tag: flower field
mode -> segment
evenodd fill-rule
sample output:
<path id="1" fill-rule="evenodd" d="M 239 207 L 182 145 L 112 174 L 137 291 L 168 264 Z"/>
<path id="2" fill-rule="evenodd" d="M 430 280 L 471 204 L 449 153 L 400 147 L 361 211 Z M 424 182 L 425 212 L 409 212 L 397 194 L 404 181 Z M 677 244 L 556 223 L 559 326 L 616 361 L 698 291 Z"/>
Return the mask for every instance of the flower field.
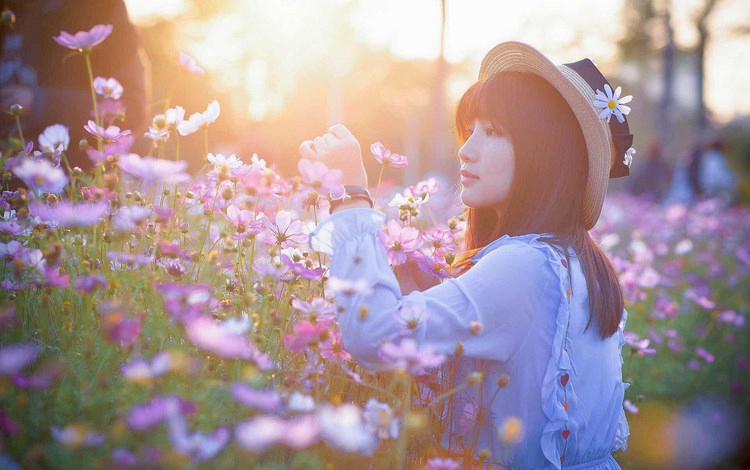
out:
<path id="1" fill-rule="evenodd" d="M 360 367 L 343 347 L 337 316 L 359 312 L 338 312 L 334 298 L 368 290 L 371 286 L 326 276 L 327 258 L 308 246 L 308 233 L 329 213 L 324 194 L 341 186 L 341 174 L 319 163 L 300 159 L 297 175 L 282 175 L 261 156 L 211 154 L 210 125 L 221 117 L 218 101 L 187 117 L 181 106 L 166 108 L 154 118 L 146 136 L 135 136 L 104 111 L 124 93 L 116 78 L 91 76 L 92 120 L 81 124 L 89 134 L 87 153 L 93 165 L 89 172 L 68 166 L 68 129 L 53 122 L 40 136 L 24 136 L 20 127 L 2 157 L 3 187 L 16 180 L 20 188 L 2 191 L 0 208 L 0 468 L 235 468 L 302 469 L 355 468 L 469 468 L 483 453 L 468 443 L 463 454 L 445 454 L 440 447 L 440 418 L 453 391 L 438 388 L 433 372 L 450 358 L 420 348 L 408 335 L 425 317 L 409 311 L 392 320 L 403 324 L 403 341 L 384 344 L 379 354 L 389 370 L 375 373 Z M 631 384 L 624 403 L 631 423 L 631 451 L 616 456 L 624 468 L 666 468 L 686 458 L 708 465 L 733 453 L 748 404 L 750 345 L 746 323 L 750 277 L 750 209 L 725 208 L 710 200 L 691 206 L 661 206 L 612 193 L 594 233 L 619 270 L 629 312 L 622 378 Z M 382 191 L 378 180 L 376 204 L 390 216 L 380 238 L 396 271 L 410 263 L 438 279 L 449 277 L 464 225 L 460 209 L 449 213 L 434 204 L 448 191 L 433 178 L 396 191 Z M 709 423 L 719 415 L 725 425 L 674 428 L 674 449 L 656 457 L 647 452 L 649 431 L 695 416 Z M 101 24 L 90 31 L 54 38 L 91 68 L 89 52 L 112 32 Z M 180 144 L 205 147 L 205 170 L 191 175 L 179 154 Z M 370 149 L 379 163 L 403 169 L 408 159 L 376 143 Z M 519 438 L 524 423 L 511 417 L 497 434 L 509 443 Z M 153 141 L 149 156 L 129 152 L 135 138 Z M 188 73 L 198 71 L 196 62 L 183 54 L 180 60 Z M 698 398 L 709 400 L 703 409 L 686 415 Z M 482 376 L 472 376 L 460 388 L 476 386 Z M 165 152 L 167 142 L 178 142 L 174 155 Z"/>

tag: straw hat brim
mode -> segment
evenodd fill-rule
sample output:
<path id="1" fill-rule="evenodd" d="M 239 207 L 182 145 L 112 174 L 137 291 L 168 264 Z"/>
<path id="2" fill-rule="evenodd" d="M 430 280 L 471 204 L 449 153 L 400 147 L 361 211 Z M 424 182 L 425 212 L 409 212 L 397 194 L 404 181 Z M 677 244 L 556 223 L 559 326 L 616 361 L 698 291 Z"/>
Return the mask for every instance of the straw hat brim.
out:
<path id="1" fill-rule="evenodd" d="M 536 49 L 524 43 L 513 41 L 502 43 L 493 48 L 484 58 L 480 67 L 479 80 L 483 80 L 496 72 L 513 71 L 532 73 L 546 80 L 562 95 L 569 105 L 581 127 L 586 144 L 588 155 L 588 177 L 584 195 L 583 213 L 586 230 L 591 229 L 596 223 L 600 214 L 608 185 L 609 173 L 615 160 L 614 145 L 607 121 L 599 119 L 599 112 L 594 108 L 595 92 L 587 82 L 571 68 L 565 65 L 557 66 Z"/>

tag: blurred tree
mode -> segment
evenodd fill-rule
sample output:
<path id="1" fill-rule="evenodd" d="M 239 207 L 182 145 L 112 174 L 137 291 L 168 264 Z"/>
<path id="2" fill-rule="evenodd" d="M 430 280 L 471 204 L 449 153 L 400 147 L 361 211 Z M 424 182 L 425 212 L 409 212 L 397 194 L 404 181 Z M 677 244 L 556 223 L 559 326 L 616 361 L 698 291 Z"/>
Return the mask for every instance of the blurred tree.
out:
<path id="1" fill-rule="evenodd" d="M 696 15 L 694 20 L 696 28 L 698 32 L 698 42 L 696 46 L 696 52 L 697 58 L 696 63 L 696 67 L 698 106 L 697 118 L 698 122 L 698 130 L 701 131 L 708 127 L 708 121 L 705 103 L 705 53 L 706 47 L 711 35 L 709 27 L 709 20 L 716 7 L 723 0 L 705 0 L 702 7 Z"/>

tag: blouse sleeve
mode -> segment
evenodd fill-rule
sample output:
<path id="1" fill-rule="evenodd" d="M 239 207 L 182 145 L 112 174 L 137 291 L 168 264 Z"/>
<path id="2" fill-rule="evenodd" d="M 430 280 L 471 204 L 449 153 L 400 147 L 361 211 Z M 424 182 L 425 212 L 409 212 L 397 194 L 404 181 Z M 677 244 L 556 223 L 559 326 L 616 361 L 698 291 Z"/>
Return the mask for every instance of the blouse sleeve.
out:
<path id="1" fill-rule="evenodd" d="M 367 208 L 352 208 L 336 212 L 319 223 L 309 238 L 311 248 L 331 255 L 328 276 L 353 281 L 364 281 L 372 288 L 370 294 L 336 295 L 336 303 L 342 313 L 339 322 L 345 348 L 362 364 L 373 369 L 381 368 L 378 350 L 383 341 L 395 341 L 406 329 L 396 318 L 405 309 L 412 311 L 426 309 L 426 317 L 409 334 L 423 347 L 428 347 L 439 353 L 452 354 L 460 341 L 463 345 L 465 357 L 506 361 L 523 345 L 533 326 L 540 301 L 553 273 L 547 265 L 544 254 L 525 243 L 509 241 L 483 256 L 473 267 L 457 278 L 449 279 L 429 289 L 402 295 L 399 284 L 389 264 L 385 248 L 376 235 L 385 222 L 385 213 Z M 367 314 L 361 313 L 365 306 Z"/>

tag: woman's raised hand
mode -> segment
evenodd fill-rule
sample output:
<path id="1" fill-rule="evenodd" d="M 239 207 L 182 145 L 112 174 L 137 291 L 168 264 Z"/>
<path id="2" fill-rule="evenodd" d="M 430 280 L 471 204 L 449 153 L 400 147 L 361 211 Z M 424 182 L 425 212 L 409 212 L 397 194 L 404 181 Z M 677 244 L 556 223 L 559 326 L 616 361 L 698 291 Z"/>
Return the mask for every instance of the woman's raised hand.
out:
<path id="1" fill-rule="evenodd" d="M 343 174 L 342 185 L 357 185 L 368 187 L 368 181 L 363 162 L 360 144 L 350 131 L 344 125 L 338 124 L 333 126 L 323 135 L 303 142 L 300 146 L 300 157 L 314 161 L 319 161 L 325 164 L 328 168 L 341 170 Z"/>

